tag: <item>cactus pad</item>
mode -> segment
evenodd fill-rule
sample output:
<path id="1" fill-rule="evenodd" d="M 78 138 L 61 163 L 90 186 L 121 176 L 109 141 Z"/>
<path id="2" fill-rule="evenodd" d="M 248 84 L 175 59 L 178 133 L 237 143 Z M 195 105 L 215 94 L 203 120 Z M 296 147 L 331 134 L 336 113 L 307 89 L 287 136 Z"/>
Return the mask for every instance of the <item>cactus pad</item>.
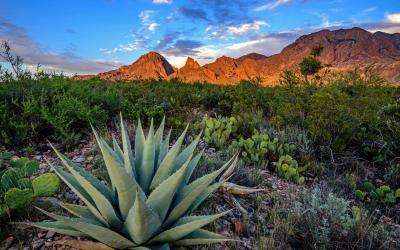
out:
<path id="1" fill-rule="evenodd" d="M 22 208 L 27 206 L 32 202 L 33 198 L 33 194 L 31 189 L 24 189 L 12 188 L 6 192 L 5 197 L 5 202 L 7 206 L 11 209 L 13 209 Z"/>
<path id="2" fill-rule="evenodd" d="M 54 194 L 59 190 L 60 186 L 60 181 L 57 175 L 56 175 L 52 173 L 47 173 L 35 178 L 32 182 L 33 189 L 34 191 L 34 195 L 35 197 L 44 196 L 51 196 Z"/>

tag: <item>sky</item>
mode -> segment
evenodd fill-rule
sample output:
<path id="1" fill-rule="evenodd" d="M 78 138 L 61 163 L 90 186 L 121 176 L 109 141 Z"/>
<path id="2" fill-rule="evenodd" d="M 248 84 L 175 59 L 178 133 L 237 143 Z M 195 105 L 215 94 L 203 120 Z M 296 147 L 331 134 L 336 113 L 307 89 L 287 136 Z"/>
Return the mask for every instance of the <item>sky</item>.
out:
<path id="1" fill-rule="evenodd" d="M 182 67 L 189 55 L 202 64 L 208 63 L 223 55 L 235 58 L 253 52 L 268 55 L 279 53 L 282 49 L 300 36 L 324 29 L 333 30 L 343 28 L 360 27 L 372 32 L 381 31 L 389 33 L 400 33 L 400 0 L 186 0 L 44 0 L 0 0 L 0 40 L 6 40 L 10 43 L 12 51 L 23 58 L 26 65 L 32 69 L 40 62 L 43 69 L 71 74 L 92 74 L 111 70 L 123 65 L 131 64 L 141 55 L 150 51 L 155 51 L 165 56 L 172 65 Z"/>

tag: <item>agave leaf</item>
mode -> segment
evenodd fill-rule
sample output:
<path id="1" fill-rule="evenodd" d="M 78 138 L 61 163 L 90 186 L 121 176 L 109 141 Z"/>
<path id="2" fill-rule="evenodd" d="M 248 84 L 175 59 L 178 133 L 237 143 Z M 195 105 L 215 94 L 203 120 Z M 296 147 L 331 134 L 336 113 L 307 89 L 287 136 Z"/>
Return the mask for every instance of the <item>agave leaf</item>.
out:
<path id="1" fill-rule="evenodd" d="M 211 183 L 217 177 L 213 176 L 209 176 L 211 177 L 204 179 L 204 181 L 199 183 L 196 187 L 192 188 L 182 200 L 176 205 L 175 205 L 173 209 L 169 215 L 165 223 L 163 224 L 168 225 L 169 225 L 173 223 L 186 213 L 189 208 L 195 203 L 197 199 L 208 187 Z"/>
<path id="2" fill-rule="evenodd" d="M 203 229 L 199 229 L 186 236 L 182 239 L 172 243 L 174 244 L 172 245 L 179 246 L 188 246 L 206 244 L 219 243 L 224 241 L 228 241 L 231 240 L 227 238 L 222 235 L 209 231 Z"/>
<path id="3" fill-rule="evenodd" d="M 234 160 L 229 168 L 223 173 L 219 179 L 219 181 L 222 181 L 227 180 L 232 176 L 237 165 L 238 160 L 239 158 L 237 153 L 234 157 Z"/>
<path id="4" fill-rule="evenodd" d="M 84 178 L 99 191 L 111 202 L 114 202 L 114 197 L 110 189 L 94 176 L 90 173 L 82 168 L 75 165 L 72 161 L 67 158 L 51 145 L 51 146 L 57 155 L 58 157 L 62 162 L 64 166 L 65 166 L 69 169 L 72 174 L 71 169 L 77 174 L 78 174 Z"/>
<path id="5" fill-rule="evenodd" d="M 202 133 L 203 132 L 201 132 L 184 150 L 178 155 L 174 164 L 175 167 L 173 171 L 175 171 L 179 169 L 187 160 L 193 153 L 196 148 L 199 141 L 201 137 Z"/>
<path id="6" fill-rule="evenodd" d="M 126 128 L 122 118 L 122 114 L 120 114 L 121 122 L 120 127 L 121 125 L 121 133 L 123 148 L 123 158 L 124 166 L 128 174 L 135 177 L 137 176 L 136 170 L 134 156 L 133 158 L 131 144 L 128 132 Z"/>
<path id="7" fill-rule="evenodd" d="M 221 168 L 196 180 L 192 182 L 188 185 L 183 188 L 179 193 L 177 198 L 177 202 L 179 202 L 189 195 L 194 190 L 198 188 L 196 187 L 202 186 L 206 182 L 208 186 L 209 185 L 226 169 L 232 161 L 233 159 L 232 157 L 228 162 L 224 164 Z"/>
<path id="8" fill-rule="evenodd" d="M 149 239 L 158 231 L 162 224 L 162 222 L 158 214 L 151 209 L 146 203 L 146 197 L 138 192 L 136 192 L 136 197 L 134 205 L 129 212 L 126 220 L 124 226 L 135 243 L 139 244 L 139 245 L 145 242 Z"/>
<path id="9" fill-rule="evenodd" d="M 113 147 L 114 150 L 119 158 L 120 161 L 123 162 L 124 156 L 124 154 L 116 139 L 114 135 L 112 135 Z"/>
<path id="10" fill-rule="evenodd" d="M 214 192 L 220 188 L 225 182 L 226 181 L 223 181 L 215 183 L 214 184 L 210 186 L 199 195 L 196 200 L 191 206 L 189 210 L 188 209 L 187 214 L 189 214 L 199 207 L 199 205 L 205 200 Z"/>
<path id="11" fill-rule="evenodd" d="M 165 180 L 173 173 L 175 161 L 179 153 L 184 139 L 189 126 L 190 125 L 187 125 L 185 130 L 177 140 L 173 146 L 162 161 L 155 174 L 150 186 L 150 189 L 153 190 Z"/>
<path id="12" fill-rule="evenodd" d="M 150 249 L 153 250 L 170 250 L 169 244 L 165 243 L 167 244 L 158 245 L 154 246 L 150 246 Z"/>
<path id="13" fill-rule="evenodd" d="M 182 187 L 188 183 L 190 183 L 189 182 L 194 170 L 198 164 L 204 152 L 204 150 L 203 150 L 195 156 L 191 161 L 189 164 L 189 166 L 186 175 L 184 179 L 183 185 Z"/>
<path id="14" fill-rule="evenodd" d="M 61 234 L 68 235 L 76 237 L 83 237 L 87 235 L 75 229 L 72 227 L 66 226 L 63 222 L 59 221 L 42 221 L 44 222 L 29 223 L 29 225 L 46 230 L 55 232 Z"/>
<path id="15" fill-rule="evenodd" d="M 90 209 L 84 206 L 68 203 L 64 203 L 60 205 L 62 207 L 70 213 L 75 216 L 85 218 L 96 220 L 98 219 L 91 213 Z"/>
<path id="16" fill-rule="evenodd" d="M 231 211 L 227 211 L 222 213 L 214 215 L 208 216 L 201 216 L 187 223 L 181 224 L 180 225 L 178 220 L 178 226 L 172 228 L 162 232 L 151 240 L 150 243 L 167 242 L 171 242 L 176 241 L 183 238 L 184 237 L 206 225 L 230 212 Z"/>
<path id="17" fill-rule="evenodd" d="M 92 198 L 72 175 L 58 168 L 53 166 L 50 162 L 47 161 L 48 163 L 55 172 L 68 186 L 87 206 L 94 216 L 103 223 L 103 224 L 108 225 L 108 223 L 99 212 Z"/>
<path id="18" fill-rule="evenodd" d="M 139 181 L 140 185 L 145 193 L 147 193 L 150 185 L 150 183 L 154 173 L 154 164 L 155 152 L 154 133 L 154 129 L 153 120 L 152 118 L 150 128 L 144 146 L 143 153 L 142 164 L 141 164 L 137 166 L 139 175 Z"/>
<path id="19" fill-rule="evenodd" d="M 140 119 L 138 119 L 138 124 L 136 129 L 135 140 L 135 165 L 136 171 L 138 176 L 139 175 L 139 171 L 137 168 L 142 164 L 144 148 L 145 141 L 145 137 L 141 123 Z"/>
<path id="20" fill-rule="evenodd" d="M 103 226 L 104 225 L 97 220 L 94 220 L 89 218 L 79 217 L 70 217 L 58 215 L 50 212 L 48 212 L 40 208 L 36 207 L 39 211 L 45 214 L 51 218 L 58 221 L 68 221 L 85 223 L 90 224 L 101 226 Z"/>
<path id="21" fill-rule="evenodd" d="M 159 167 L 159 166 L 164 159 L 166 155 L 168 152 L 170 138 L 172 130 L 170 129 L 166 137 L 162 143 L 161 143 L 160 147 L 160 151 L 158 155 L 157 163 L 155 169 L 158 169 Z"/>
<path id="22" fill-rule="evenodd" d="M 164 131 L 165 121 L 165 116 L 164 116 L 161 123 L 154 136 L 155 146 L 155 152 L 154 163 L 154 167 L 156 170 L 156 165 L 157 167 L 160 152 L 160 148 L 163 140 Z"/>
<path id="23" fill-rule="evenodd" d="M 135 193 L 137 189 L 141 190 L 135 180 L 121 165 L 116 158 L 115 152 L 111 149 L 105 141 L 98 137 L 97 133 L 95 132 L 98 144 L 101 150 L 110 179 L 114 186 L 117 191 L 118 197 L 118 201 L 121 215 L 124 220 L 128 213 L 130 208 L 134 205 Z"/>
<path id="24" fill-rule="evenodd" d="M 61 221 L 67 226 L 71 227 L 84 233 L 90 237 L 103 243 L 109 246 L 114 248 L 121 249 L 132 248 L 136 246 L 133 242 L 127 239 L 121 235 L 110 229 L 101 226 L 90 224 L 83 223 L 79 222 L 65 221 Z"/>
<path id="25" fill-rule="evenodd" d="M 190 157 L 182 168 L 177 171 L 158 186 L 150 195 L 146 203 L 157 212 L 162 220 L 164 220 L 177 190 L 183 180 L 185 174 L 190 161 Z"/>
<path id="26" fill-rule="evenodd" d="M 57 154 L 64 164 L 75 178 L 80 185 L 91 197 L 96 205 L 98 210 L 106 221 L 116 228 L 122 227 L 122 223 L 114 209 L 113 205 L 109 199 L 104 195 L 89 181 L 77 171 L 77 167 L 72 165 L 63 155 L 56 151 Z"/>

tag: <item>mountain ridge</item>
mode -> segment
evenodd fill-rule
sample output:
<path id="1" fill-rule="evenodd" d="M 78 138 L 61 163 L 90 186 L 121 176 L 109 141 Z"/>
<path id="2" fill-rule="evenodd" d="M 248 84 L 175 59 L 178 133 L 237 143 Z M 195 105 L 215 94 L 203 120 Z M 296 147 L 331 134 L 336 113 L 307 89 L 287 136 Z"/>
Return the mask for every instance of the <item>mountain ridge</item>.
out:
<path id="1" fill-rule="evenodd" d="M 278 54 L 267 56 L 256 53 L 252 53 L 236 58 L 221 56 L 213 62 L 201 66 L 195 59 L 188 57 L 185 65 L 179 69 L 174 67 L 159 53 L 152 51 L 143 55 L 131 65 L 123 66 L 117 69 L 95 75 L 74 76 L 75 79 L 82 80 L 94 77 L 110 80 L 170 79 L 178 79 L 185 82 L 205 82 L 217 84 L 234 84 L 241 81 L 259 77 L 265 85 L 273 85 L 277 83 L 281 73 L 287 69 L 296 69 L 299 62 L 310 53 L 312 47 L 316 45 L 322 45 L 324 49 L 319 58 L 322 63 L 331 65 L 330 70 L 335 71 L 343 71 L 358 68 L 369 67 L 372 72 L 380 74 L 389 81 L 395 83 L 400 83 L 400 33 L 391 34 L 380 32 L 372 33 L 357 27 L 349 29 L 340 29 L 331 31 L 326 29 L 306 35 L 301 36 L 284 48 Z"/>

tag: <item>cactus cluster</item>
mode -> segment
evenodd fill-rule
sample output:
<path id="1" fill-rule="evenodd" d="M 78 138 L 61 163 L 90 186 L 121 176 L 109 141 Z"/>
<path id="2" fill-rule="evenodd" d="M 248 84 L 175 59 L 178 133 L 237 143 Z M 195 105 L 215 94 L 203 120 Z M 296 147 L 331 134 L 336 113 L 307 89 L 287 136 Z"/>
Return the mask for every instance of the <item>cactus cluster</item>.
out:
<path id="1" fill-rule="evenodd" d="M 212 117 L 205 116 L 202 122 L 202 126 L 204 129 L 204 135 L 203 140 L 208 144 L 219 148 L 223 147 L 228 140 L 237 130 L 237 119 L 234 117 L 223 117 L 219 116 L 215 118 L 210 118 Z"/>
<path id="2" fill-rule="evenodd" d="M 56 175 L 52 173 L 47 173 L 39 176 L 31 180 L 31 178 L 39 169 L 39 163 L 36 161 L 24 157 L 17 160 L 11 161 L 0 174 L 0 216 L 9 212 L 9 210 L 23 208 L 29 206 L 35 197 L 51 196 L 59 190 L 60 181 Z"/>
<path id="3" fill-rule="evenodd" d="M 241 138 L 237 141 L 233 141 L 232 146 L 234 150 L 240 151 L 241 160 L 248 164 L 256 164 L 260 163 L 265 160 L 273 161 L 283 155 L 291 154 L 296 150 L 296 146 L 294 144 L 282 143 L 276 138 L 272 138 L 267 134 L 260 134 L 256 133 L 250 138 L 245 139 Z"/>
<path id="4" fill-rule="evenodd" d="M 305 171 L 305 167 L 299 167 L 297 161 L 293 159 L 290 155 L 283 155 L 285 156 L 281 156 L 276 164 L 276 167 L 278 171 L 284 178 L 289 180 L 290 179 L 297 183 L 298 184 L 303 184 L 305 180 L 303 176 L 300 175 L 301 172 Z"/>
<path id="5" fill-rule="evenodd" d="M 392 204 L 396 203 L 397 199 L 400 199 L 400 187 L 396 190 L 392 190 L 390 186 L 386 185 L 382 185 L 378 187 L 377 187 L 369 181 L 365 181 L 363 184 L 362 188 L 358 189 L 355 190 L 355 194 L 358 199 L 363 200 L 376 202 L 386 204 Z"/>
<path id="6" fill-rule="evenodd" d="M 192 174 L 202 156 L 202 152 L 195 154 L 195 149 L 200 139 L 200 135 L 186 147 L 182 147 L 187 128 L 177 140 L 173 146 L 169 149 L 169 133 L 164 139 L 164 120 L 156 131 L 152 121 L 146 137 L 139 121 L 136 131 L 134 148 L 132 148 L 129 136 L 121 117 L 122 148 L 114 138 L 112 147 L 94 131 L 98 145 L 102 154 L 109 177 L 110 183 L 102 182 L 90 173 L 77 166 L 63 155 L 55 150 L 68 172 L 54 166 L 51 166 L 61 179 L 81 198 L 85 205 L 66 204 L 62 206 L 75 217 L 62 216 L 44 211 L 47 215 L 56 220 L 32 223 L 33 226 L 69 235 L 90 237 L 116 249 L 170 249 L 170 246 L 185 246 L 216 243 L 229 240 L 223 236 L 201 228 L 227 213 L 213 215 L 191 216 L 190 213 L 198 207 L 210 194 L 223 185 L 224 181 L 213 183 L 216 178 L 237 161 L 232 159 L 219 169 L 195 180 L 191 180 Z"/>

